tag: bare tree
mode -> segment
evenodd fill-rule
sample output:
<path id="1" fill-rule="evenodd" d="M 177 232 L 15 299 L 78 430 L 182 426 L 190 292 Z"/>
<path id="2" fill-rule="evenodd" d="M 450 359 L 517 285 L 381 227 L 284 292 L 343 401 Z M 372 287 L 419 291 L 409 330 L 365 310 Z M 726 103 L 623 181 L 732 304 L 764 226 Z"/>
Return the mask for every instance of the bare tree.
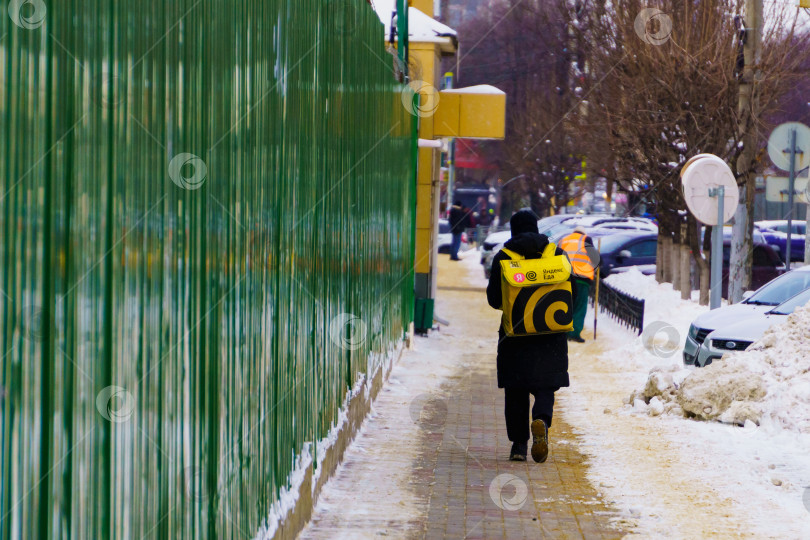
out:
<path id="1" fill-rule="evenodd" d="M 545 2 L 541 0 L 526 0 L 517 3 L 504 1 L 495 2 L 487 17 L 474 20 L 462 29 L 461 36 L 482 36 L 463 57 L 461 69 L 461 83 L 465 85 L 486 82 L 497 85 L 507 93 L 508 122 L 506 139 L 501 143 L 491 146 L 491 158 L 499 163 L 506 176 L 523 176 L 519 186 L 535 211 L 542 215 L 562 208 L 577 194 L 570 191 L 574 176 L 581 173 L 581 149 L 572 129 L 572 122 L 579 99 L 571 68 L 573 53 L 572 12 L 565 2 Z"/>
<path id="2" fill-rule="evenodd" d="M 701 250 L 697 224 L 691 214 L 686 214 L 678 173 L 687 158 L 699 153 L 713 153 L 734 164 L 744 148 L 740 143 L 740 117 L 738 110 L 739 69 L 738 62 L 740 33 L 737 28 L 742 0 L 665 0 L 644 4 L 634 0 L 616 0 L 610 3 L 597 2 L 583 31 L 587 33 L 589 72 L 589 112 L 581 121 L 582 136 L 603 155 L 607 154 L 617 182 L 628 189 L 645 188 L 656 201 L 660 228 L 657 276 L 660 281 L 670 281 L 686 295 L 691 289 L 689 276 L 681 274 L 681 259 L 690 253 L 701 276 L 701 301 L 708 302 L 708 264 Z M 796 38 L 788 32 L 767 41 L 760 68 L 755 115 L 748 117 L 759 118 L 773 100 L 793 66 L 784 58 L 786 49 Z M 785 28 L 785 19 L 772 15 L 771 24 Z"/>

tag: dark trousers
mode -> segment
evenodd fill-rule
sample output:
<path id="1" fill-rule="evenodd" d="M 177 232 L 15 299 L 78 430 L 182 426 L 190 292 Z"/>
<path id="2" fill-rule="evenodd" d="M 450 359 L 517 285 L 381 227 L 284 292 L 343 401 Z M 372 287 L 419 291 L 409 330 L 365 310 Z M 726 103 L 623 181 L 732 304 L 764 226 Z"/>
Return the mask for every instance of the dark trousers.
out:
<path id="1" fill-rule="evenodd" d="M 452 233 L 452 237 L 450 253 L 450 258 L 455 260 L 458 259 L 458 254 L 461 244 L 462 236 L 462 232 Z"/>
<path id="2" fill-rule="evenodd" d="M 584 327 L 584 320 L 587 313 L 588 299 L 590 292 L 591 282 L 585 279 L 574 277 L 574 287 L 576 288 L 574 305 L 573 306 L 573 330 L 567 334 L 571 337 L 581 337 L 581 333 Z"/>
<path id="3" fill-rule="evenodd" d="M 552 422 L 554 399 L 554 393 L 559 388 L 540 389 L 505 388 L 505 415 L 508 437 L 511 442 L 525 443 L 530 437 L 529 402 L 529 394 L 533 395 L 535 399 L 534 404 L 531 409 L 531 420 L 542 419 L 550 427 Z"/>

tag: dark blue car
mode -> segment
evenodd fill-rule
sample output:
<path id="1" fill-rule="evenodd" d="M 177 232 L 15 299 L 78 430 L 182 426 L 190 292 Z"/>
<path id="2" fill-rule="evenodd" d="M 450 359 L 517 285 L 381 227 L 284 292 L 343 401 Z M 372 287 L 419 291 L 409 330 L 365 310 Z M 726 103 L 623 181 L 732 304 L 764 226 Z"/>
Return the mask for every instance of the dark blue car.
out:
<path id="1" fill-rule="evenodd" d="M 604 277 L 627 267 L 638 266 L 641 272 L 645 274 L 654 274 L 657 250 L 657 233 L 653 232 L 637 231 L 617 232 L 616 230 L 602 229 L 587 232 L 594 244 L 600 251 L 600 275 Z M 565 231 L 551 238 L 552 241 L 559 244 L 563 237 L 570 233 Z"/>
<path id="2" fill-rule="evenodd" d="M 634 232 L 606 236 L 599 239 L 594 239 L 594 244 L 599 246 L 601 259 L 600 268 L 600 273 L 604 277 L 622 268 L 633 266 L 640 266 L 642 273 L 655 273 L 657 246 L 657 233 L 640 233 Z M 601 241 L 601 245 L 597 242 Z"/>
<path id="3" fill-rule="evenodd" d="M 787 220 L 774 220 L 772 221 L 760 221 L 755 223 L 759 229 L 766 242 L 772 246 L 776 247 L 782 260 L 786 259 L 787 249 Z M 800 261 L 804 261 L 806 222 L 793 220 L 791 227 L 791 262 Z"/>

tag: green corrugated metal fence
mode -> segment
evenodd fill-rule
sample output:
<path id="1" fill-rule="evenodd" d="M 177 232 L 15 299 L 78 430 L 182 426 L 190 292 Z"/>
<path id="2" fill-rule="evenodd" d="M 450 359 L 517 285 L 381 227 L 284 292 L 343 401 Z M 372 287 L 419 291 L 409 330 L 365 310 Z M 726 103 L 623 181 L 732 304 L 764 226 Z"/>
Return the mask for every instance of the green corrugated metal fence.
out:
<path id="1" fill-rule="evenodd" d="M 384 49 L 382 26 L 365 0 L 1 0 L 0 8 L 0 346 L 3 357 L 0 375 L 0 538 L 243 538 L 255 535 L 307 442 L 325 437 L 358 373 L 372 373 L 402 336 L 413 311 L 414 122 L 401 103 L 402 86 L 393 80 L 393 59 Z"/>

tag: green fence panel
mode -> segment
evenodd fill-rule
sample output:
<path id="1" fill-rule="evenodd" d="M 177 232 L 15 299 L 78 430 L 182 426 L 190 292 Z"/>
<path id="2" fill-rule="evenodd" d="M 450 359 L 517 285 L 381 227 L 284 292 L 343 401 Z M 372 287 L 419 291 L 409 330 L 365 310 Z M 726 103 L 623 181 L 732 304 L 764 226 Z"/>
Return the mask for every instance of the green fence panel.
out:
<path id="1" fill-rule="evenodd" d="M 381 25 L 367 0 L 0 0 L 0 379 L 0 539 L 252 538 L 276 503 L 307 443 L 326 437 L 359 374 L 374 372 L 397 345 L 413 316 L 413 208 L 415 204 L 415 122 L 402 105 L 411 92 L 393 79 L 394 58 L 385 51 Z"/>

